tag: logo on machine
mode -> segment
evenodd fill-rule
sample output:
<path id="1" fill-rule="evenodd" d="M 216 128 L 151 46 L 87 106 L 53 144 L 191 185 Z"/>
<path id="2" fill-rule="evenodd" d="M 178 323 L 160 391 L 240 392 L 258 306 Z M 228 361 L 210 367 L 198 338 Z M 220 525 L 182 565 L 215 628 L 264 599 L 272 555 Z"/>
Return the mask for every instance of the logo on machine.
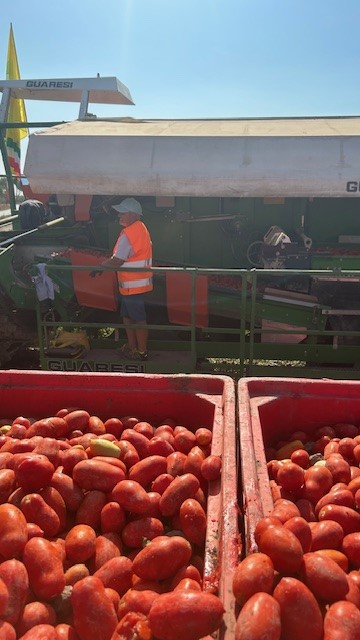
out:
<path id="1" fill-rule="evenodd" d="M 360 192 L 360 181 L 348 181 L 346 184 L 346 191 L 349 192 L 353 193 L 356 192 Z"/>
<path id="2" fill-rule="evenodd" d="M 90 362 L 74 360 L 48 359 L 46 363 L 46 368 L 51 371 L 80 372 L 88 373 L 86 372 L 113 373 L 145 373 L 145 368 L 144 364 L 138 363 L 129 363 L 125 364 L 104 362 L 106 363 L 94 362 Z"/>
<path id="3" fill-rule="evenodd" d="M 73 87 L 73 81 L 67 81 L 45 80 L 30 80 L 26 82 L 26 87 L 33 88 L 69 88 Z"/>

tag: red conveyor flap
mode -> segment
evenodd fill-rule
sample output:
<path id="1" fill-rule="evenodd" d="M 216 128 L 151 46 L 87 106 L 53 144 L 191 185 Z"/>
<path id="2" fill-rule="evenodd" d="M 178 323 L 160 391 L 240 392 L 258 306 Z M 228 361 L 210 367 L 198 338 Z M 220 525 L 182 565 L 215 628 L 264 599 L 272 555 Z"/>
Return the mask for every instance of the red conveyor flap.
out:
<path id="1" fill-rule="evenodd" d="M 168 272 L 166 275 L 166 285 L 167 307 L 169 321 L 174 324 L 190 326 L 192 321 L 192 314 L 191 310 L 192 306 L 192 274 L 175 272 L 176 273 Z M 208 277 L 204 275 L 198 275 L 196 278 L 196 326 L 200 328 L 207 327 L 209 323 L 208 310 Z"/>
<path id="2" fill-rule="evenodd" d="M 109 311 L 115 311 L 118 307 L 117 284 L 117 280 L 115 272 L 103 272 L 103 274 L 93 278 L 89 276 L 90 271 L 73 271 L 73 279 L 76 298 L 79 304 L 86 307 L 96 308 Z M 70 249 L 69 254 L 72 266 L 83 266 L 88 265 L 92 268 L 96 268 L 105 258 L 104 254 L 99 252 L 74 249 Z"/>

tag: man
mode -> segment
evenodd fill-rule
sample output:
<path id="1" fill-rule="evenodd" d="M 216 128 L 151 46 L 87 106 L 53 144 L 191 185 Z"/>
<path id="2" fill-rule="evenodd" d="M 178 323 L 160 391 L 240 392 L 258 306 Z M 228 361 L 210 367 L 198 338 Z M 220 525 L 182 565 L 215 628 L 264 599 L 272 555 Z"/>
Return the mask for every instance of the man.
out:
<path id="1" fill-rule="evenodd" d="M 21 230 L 28 230 L 35 229 L 46 221 L 47 215 L 47 205 L 40 201 L 33 199 L 27 199 L 20 204 L 18 210 L 18 217 L 20 225 Z"/>
<path id="2" fill-rule="evenodd" d="M 151 272 L 118 271 L 117 276 L 121 301 L 121 312 L 127 336 L 127 344 L 122 347 L 121 351 L 126 358 L 148 360 L 147 344 L 148 340 L 148 331 L 144 326 L 146 322 L 145 303 L 144 294 L 153 288 Z M 113 209 L 118 212 L 119 223 L 123 228 L 114 247 L 112 256 L 101 263 L 103 267 L 152 267 L 152 244 L 149 231 L 141 220 L 142 214 L 142 206 L 135 198 L 126 198 L 118 205 L 112 205 Z M 101 272 L 95 270 L 89 275 L 94 276 Z M 135 328 L 128 327 L 129 324 L 137 324 Z"/>

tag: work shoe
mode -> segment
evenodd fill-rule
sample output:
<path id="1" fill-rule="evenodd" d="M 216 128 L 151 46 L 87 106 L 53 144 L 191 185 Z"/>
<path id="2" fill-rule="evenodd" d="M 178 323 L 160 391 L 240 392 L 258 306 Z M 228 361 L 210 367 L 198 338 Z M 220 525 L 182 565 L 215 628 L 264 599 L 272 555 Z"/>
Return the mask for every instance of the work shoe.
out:
<path id="1" fill-rule="evenodd" d="M 127 343 L 125 343 L 122 347 L 118 349 L 118 353 L 122 358 L 127 359 L 134 360 L 138 359 L 138 353 L 136 349 L 131 349 Z"/>

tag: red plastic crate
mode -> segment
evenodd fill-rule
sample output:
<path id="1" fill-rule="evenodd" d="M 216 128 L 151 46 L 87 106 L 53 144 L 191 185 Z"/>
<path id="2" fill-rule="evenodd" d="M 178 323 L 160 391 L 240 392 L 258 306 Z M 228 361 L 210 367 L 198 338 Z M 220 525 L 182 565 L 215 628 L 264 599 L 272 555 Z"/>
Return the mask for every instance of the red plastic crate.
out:
<path id="1" fill-rule="evenodd" d="M 217 591 L 225 607 L 224 624 L 218 636 L 223 640 L 230 640 L 234 637 L 235 613 L 235 603 L 232 591 L 232 575 L 241 553 L 241 542 L 238 525 L 236 440 L 235 429 L 235 384 L 231 378 L 225 376 L 128 374 L 122 375 L 111 373 L 41 372 L 8 370 L 0 372 L 0 417 L 13 418 L 20 415 L 35 417 L 49 416 L 64 406 L 78 406 L 105 420 L 109 417 L 131 415 L 158 424 L 167 417 L 174 417 L 178 423 L 191 427 L 205 426 L 213 431 L 212 453 L 222 456 L 222 479 L 210 483 L 207 510 L 207 531 L 205 555 L 204 590 Z"/>
<path id="2" fill-rule="evenodd" d="M 245 533 L 244 545 L 247 554 L 257 549 L 254 539 L 254 529 L 259 519 L 269 514 L 273 507 L 265 456 L 265 448 L 274 445 L 280 440 L 286 440 L 295 430 L 302 430 L 311 435 L 317 427 L 343 422 L 360 424 L 360 382 L 304 379 L 260 378 L 244 378 L 238 382 L 238 394 L 240 429 L 240 450 Z"/>

